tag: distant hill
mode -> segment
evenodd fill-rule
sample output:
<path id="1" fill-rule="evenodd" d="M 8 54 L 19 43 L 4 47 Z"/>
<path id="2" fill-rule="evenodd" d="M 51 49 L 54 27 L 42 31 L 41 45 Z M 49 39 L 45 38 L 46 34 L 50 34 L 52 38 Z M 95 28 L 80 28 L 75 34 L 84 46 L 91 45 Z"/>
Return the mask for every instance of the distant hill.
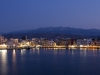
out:
<path id="1" fill-rule="evenodd" d="M 38 37 L 39 39 L 39 37 L 54 38 L 59 37 L 63 38 L 67 37 L 72 38 L 85 38 L 85 37 L 87 38 L 90 37 L 88 38 L 93 37 L 99 37 L 100 35 L 100 30 L 98 29 L 84 29 L 78 28 L 64 27 L 41 27 L 41 28 L 30 30 L 28 30 L 16 31 L 5 34 L 3 35 L 6 37 L 10 38 L 11 37 L 15 38 L 19 38 L 25 35 L 31 38 L 34 37 Z"/>

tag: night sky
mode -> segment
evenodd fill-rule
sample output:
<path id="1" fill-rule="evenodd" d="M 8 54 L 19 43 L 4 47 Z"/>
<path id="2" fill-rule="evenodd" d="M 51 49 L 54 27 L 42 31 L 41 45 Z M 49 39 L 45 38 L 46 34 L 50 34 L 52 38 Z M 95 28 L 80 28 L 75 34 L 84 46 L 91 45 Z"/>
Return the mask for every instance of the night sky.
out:
<path id="1" fill-rule="evenodd" d="M 65 27 L 85 28 L 86 29 L 95 28 L 100 29 L 100 0 L 0 0 L 0 33 L 2 32 L 6 32 L 22 30 L 33 29 L 41 27 L 56 27 L 60 26 Z"/>

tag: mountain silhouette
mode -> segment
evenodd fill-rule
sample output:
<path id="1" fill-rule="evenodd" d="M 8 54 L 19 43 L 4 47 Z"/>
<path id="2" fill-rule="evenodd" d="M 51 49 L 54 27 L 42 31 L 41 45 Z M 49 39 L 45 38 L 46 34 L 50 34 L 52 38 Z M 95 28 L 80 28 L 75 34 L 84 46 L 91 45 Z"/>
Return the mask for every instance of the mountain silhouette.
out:
<path id="1" fill-rule="evenodd" d="M 10 38 L 11 37 L 15 38 L 19 38 L 23 36 L 28 36 L 30 38 L 35 37 L 40 38 L 38 37 L 52 38 L 60 37 L 63 38 L 68 38 L 66 37 L 71 38 L 86 38 L 95 37 L 99 37 L 100 35 L 100 30 L 98 29 L 86 29 L 78 28 L 64 27 L 40 27 L 42 28 L 27 30 L 15 31 L 7 33 L 8 34 L 4 34 L 4 36 Z"/>

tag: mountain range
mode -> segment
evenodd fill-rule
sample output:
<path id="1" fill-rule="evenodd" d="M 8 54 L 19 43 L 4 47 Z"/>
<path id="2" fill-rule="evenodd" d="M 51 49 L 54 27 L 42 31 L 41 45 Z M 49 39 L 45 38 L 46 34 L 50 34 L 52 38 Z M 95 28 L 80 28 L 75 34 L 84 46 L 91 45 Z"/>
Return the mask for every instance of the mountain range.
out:
<path id="1" fill-rule="evenodd" d="M 58 37 L 65 38 L 89 38 L 100 37 L 100 30 L 98 29 L 86 29 L 78 28 L 64 27 L 40 27 L 42 28 L 27 30 L 15 31 L 4 34 L 2 34 L 6 37 L 11 38 L 9 37 L 16 38 L 21 38 L 23 36 L 28 36 L 30 38 L 34 37 L 37 38 L 41 37 L 50 38 L 54 38 Z"/>

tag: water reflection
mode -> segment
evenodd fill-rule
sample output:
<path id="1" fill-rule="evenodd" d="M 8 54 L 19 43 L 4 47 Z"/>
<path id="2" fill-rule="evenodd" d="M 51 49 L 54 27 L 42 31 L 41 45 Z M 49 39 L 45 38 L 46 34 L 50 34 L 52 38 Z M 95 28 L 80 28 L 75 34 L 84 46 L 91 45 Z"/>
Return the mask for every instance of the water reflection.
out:
<path id="1" fill-rule="evenodd" d="M 74 55 L 74 50 L 72 50 L 72 55 Z"/>
<path id="2" fill-rule="evenodd" d="M 13 59 L 12 57 L 13 61 L 14 64 L 16 61 L 16 53 L 14 49 L 12 55 Z"/>
<path id="3" fill-rule="evenodd" d="M 39 48 L 36 48 L 37 53 L 39 56 L 40 52 Z"/>
<path id="4" fill-rule="evenodd" d="M 93 50 L 93 56 L 97 56 L 97 50 Z"/>
<path id="5" fill-rule="evenodd" d="M 34 47 L 31 51 L 32 51 L 32 54 L 35 54 L 36 50 Z"/>
<path id="6" fill-rule="evenodd" d="M 1 73 L 3 75 L 3 74 L 7 75 L 8 70 L 7 59 L 7 50 L 0 50 L 1 54 L 0 53 L 1 56 L 0 61 Z"/>
<path id="7" fill-rule="evenodd" d="M 30 50 L 30 54 L 35 54 L 35 53 L 39 55 L 40 53 L 40 48 L 33 48 Z"/>
<path id="8" fill-rule="evenodd" d="M 54 49 L 54 55 L 57 55 L 58 54 L 58 50 Z"/>
<path id="9" fill-rule="evenodd" d="M 21 55 L 24 55 L 26 53 L 26 49 L 21 49 Z"/>
<path id="10" fill-rule="evenodd" d="M 14 75 L 18 73 L 18 75 L 24 75 L 28 72 L 34 73 L 33 72 L 34 70 L 34 72 L 38 71 L 36 70 L 37 68 L 39 72 L 44 72 L 43 68 L 44 66 L 46 70 L 47 68 L 52 73 L 54 68 L 53 68 L 55 65 L 55 69 L 59 70 L 59 72 L 62 71 L 67 72 L 66 69 L 69 70 L 71 68 L 73 70 L 72 68 L 74 68 L 76 71 L 77 67 L 79 71 L 81 67 L 81 70 L 83 70 L 84 64 L 85 66 L 86 64 L 89 68 L 90 63 L 94 64 L 96 60 L 97 61 L 95 65 L 96 65 L 98 69 L 98 67 L 97 63 L 98 64 L 99 59 L 94 59 L 96 58 L 100 55 L 100 51 L 96 49 L 93 50 L 89 49 L 69 49 L 71 50 L 65 49 L 37 49 L 35 48 L 31 50 L 24 50 L 26 49 L 20 50 L 0 50 L 0 75 L 8 75 L 9 72 L 11 73 L 9 75 Z M 23 74 L 20 74 L 21 70 Z M 37 74 L 33 74 L 31 75 L 35 75 Z M 84 68 L 84 69 L 88 69 L 86 68 Z M 66 73 L 65 75 L 67 75 Z M 71 75 L 70 73 L 69 75 Z M 49 65 L 51 66 L 48 66 Z"/>
<path id="11" fill-rule="evenodd" d="M 80 48 L 80 50 L 87 50 L 87 48 Z"/>
<path id="12" fill-rule="evenodd" d="M 87 50 L 86 49 L 82 50 L 81 48 L 80 52 L 80 56 L 87 56 Z"/>
<path id="13" fill-rule="evenodd" d="M 79 54 L 81 55 L 79 56 L 87 56 L 92 55 L 93 56 L 97 56 L 97 52 L 98 53 L 100 49 L 92 48 L 73 48 L 75 49 L 71 48 L 68 48 L 68 55 L 72 55 L 73 56 Z"/>
<path id="14" fill-rule="evenodd" d="M 12 60 L 13 64 L 12 62 L 12 68 L 13 72 L 11 73 L 15 73 L 16 71 L 16 50 L 13 50 L 12 55 Z"/>

